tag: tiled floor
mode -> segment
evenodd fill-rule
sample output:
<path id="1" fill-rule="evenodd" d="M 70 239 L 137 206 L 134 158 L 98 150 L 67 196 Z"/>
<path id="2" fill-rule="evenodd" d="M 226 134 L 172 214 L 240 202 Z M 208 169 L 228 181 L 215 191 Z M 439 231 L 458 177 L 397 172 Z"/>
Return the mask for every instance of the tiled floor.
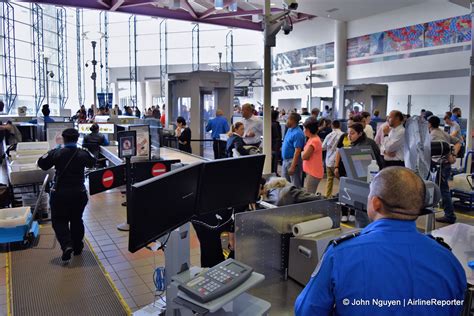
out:
<path id="1" fill-rule="evenodd" d="M 121 206 L 123 198 L 118 189 L 91 197 L 83 219 L 86 227 L 86 237 L 106 270 L 110 275 L 116 286 L 131 309 L 136 310 L 154 301 L 155 286 L 153 282 L 153 272 L 156 267 L 164 266 L 164 257 L 163 252 L 154 253 L 147 249 L 143 249 L 133 254 L 128 251 L 128 233 L 117 231 L 116 225 L 126 220 L 126 208 Z M 194 232 L 192 232 L 190 245 L 191 249 L 191 263 L 198 266 L 200 262 L 199 251 L 199 244 Z"/>

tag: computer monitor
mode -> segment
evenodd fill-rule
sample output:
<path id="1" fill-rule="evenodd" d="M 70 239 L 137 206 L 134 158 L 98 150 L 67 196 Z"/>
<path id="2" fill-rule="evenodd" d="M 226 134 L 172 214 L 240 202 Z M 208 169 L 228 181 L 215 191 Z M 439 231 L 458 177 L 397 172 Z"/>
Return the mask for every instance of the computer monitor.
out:
<path id="1" fill-rule="evenodd" d="M 368 167 L 375 158 L 373 151 L 371 147 L 365 146 L 355 146 L 357 147 L 344 148 L 340 148 L 339 151 L 348 178 L 357 180 L 366 181 L 367 177 Z"/>
<path id="2" fill-rule="evenodd" d="M 200 179 L 199 192 L 199 197 L 197 207 L 197 214 L 200 215 L 232 207 L 236 207 L 256 202 L 259 192 L 260 182 L 262 175 L 265 155 L 252 155 L 236 158 L 222 159 L 204 163 L 202 166 L 203 171 Z"/>
<path id="3" fill-rule="evenodd" d="M 195 163 L 142 182 L 133 185 L 131 195 L 131 206 L 129 245 L 129 251 L 133 253 L 189 221 L 195 213 L 195 209 L 202 163 Z"/>

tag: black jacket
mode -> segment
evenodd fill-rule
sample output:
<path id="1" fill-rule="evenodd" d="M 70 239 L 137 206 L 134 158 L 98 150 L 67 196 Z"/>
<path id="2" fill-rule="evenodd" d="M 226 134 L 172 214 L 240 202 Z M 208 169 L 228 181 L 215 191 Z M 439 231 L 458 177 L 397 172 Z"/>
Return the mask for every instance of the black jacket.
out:
<path id="1" fill-rule="evenodd" d="M 97 160 L 86 150 L 74 147 L 64 147 L 66 148 L 53 149 L 39 159 L 37 163 L 40 168 L 44 170 L 48 170 L 55 166 L 56 172 L 55 179 L 55 188 L 57 191 L 76 190 L 83 190 L 85 177 L 84 172 L 84 168 L 93 168 Z"/>
<path id="2" fill-rule="evenodd" d="M 241 155 L 246 156 L 244 155 L 249 155 L 249 150 L 245 149 L 244 146 L 246 145 L 243 140 L 243 139 L 240 135 L 234 134 L 227 140 L 226 151 L 227 157 L 233 157 L 233 152 L 231 151 L 235 148 L 240 154 Z"/>
<path id="3" fill-rule="evenodd" d="M 98 158 L 99 156 L 100 150 L 100 146 L 105 146 L 109 143 L 108 142 L 105 137 L 105 136 L 100 133 L 92 133 L 85 136 L 83 142 L 83 147 L 87 148 L 91 153 L 94 157 Z"/>
<path id="4" fill-rule="evenodd" d="M 273 121 L 272 124 L 272 129 L 271 133 L 272 139 L 272 151 L 278 151 L 281 149 L 282 145 L 282 131 L 280 123 L 277 121 Z"/>
<path id="5" fill-rule="evenodd" d="M 84 137 L 84 139 L 83 143 L 92 143 L 100 145 L 105 145 L 106 141 L 105 136 L 100 133 L 90 133 Z"/>
<path id="6" fill-rule="evenodd" d="M 191 132 L 190 128 L 186 127 L 178 138 L 178 142 L 179 142 L 178 146 L 179 150 L 184 151 L 190 153 L 192 153 L 191 144 L 190 145 L 191 137 Z M 183 143 L 186 142 L 186 144 Z"/>

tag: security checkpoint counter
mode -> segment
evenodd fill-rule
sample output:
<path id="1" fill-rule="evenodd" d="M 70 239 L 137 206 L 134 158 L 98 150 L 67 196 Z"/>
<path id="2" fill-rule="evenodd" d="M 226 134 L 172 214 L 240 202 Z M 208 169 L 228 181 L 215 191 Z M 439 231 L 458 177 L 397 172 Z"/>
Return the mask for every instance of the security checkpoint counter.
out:
<path id="1" fill-rule="evenodd" d="M 153 146 L 152 152 L 154 156 L 164 160 L 180 160 L 184 164 L 191 164 L 191 163 L 207 161 L 207 159 L 199 156 L 183 152 L 176 149 L 165 147 L 161 147 L 158 149 Z M 101 146 L 101 154 L 110 161 L 113 165 L 119 165 L 123 163 L 122 159 L 118 157 L 118 146 L 112 145 L 114 146 Z M 132 163 L 138 161 L 143 161 L 138 158 L 132 158 Z M 159 150 L 159 155 L 157 154 Z"/>

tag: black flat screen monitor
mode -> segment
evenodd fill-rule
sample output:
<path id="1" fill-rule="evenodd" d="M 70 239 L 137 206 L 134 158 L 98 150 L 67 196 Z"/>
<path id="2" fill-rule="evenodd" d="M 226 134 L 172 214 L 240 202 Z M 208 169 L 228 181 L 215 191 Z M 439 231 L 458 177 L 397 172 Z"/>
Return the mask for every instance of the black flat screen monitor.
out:
<path id="1" fill-rule="evenodd" d="M 265 157 L 264 155 L 252 155 L 236 158 L 223 159 L 207 162 L 202 165 L 202 172 L 200 180 L 199 193 L 199 198 L 197 208 L 197 214 L 200 215 L 213 212 L 231 207 L 236 207 L 246 205 L 257 201 Z"/>
<path id="2" fill-rule="evenodd" d="M 371 147 L 365 146 L 355 146 L 357 147 L 345 148 L 340 148 L 339 150 L 348 178 L 362 181 L 366 181 L 367 179 L 368 166 L 369 166 L 372 160 L 375 160 L 375 156 Z"/>
<path id="3" fill-rule="evenodd" d="M 195 209 L 198 189 L 199 179 L 202 163 L 195 163 L 169 172 L 165 174 L 133 185 L 131 197 L 131 206 L 129 246 L 129 251 L 133 253 L 189 221 L 195 213 Z"/>

